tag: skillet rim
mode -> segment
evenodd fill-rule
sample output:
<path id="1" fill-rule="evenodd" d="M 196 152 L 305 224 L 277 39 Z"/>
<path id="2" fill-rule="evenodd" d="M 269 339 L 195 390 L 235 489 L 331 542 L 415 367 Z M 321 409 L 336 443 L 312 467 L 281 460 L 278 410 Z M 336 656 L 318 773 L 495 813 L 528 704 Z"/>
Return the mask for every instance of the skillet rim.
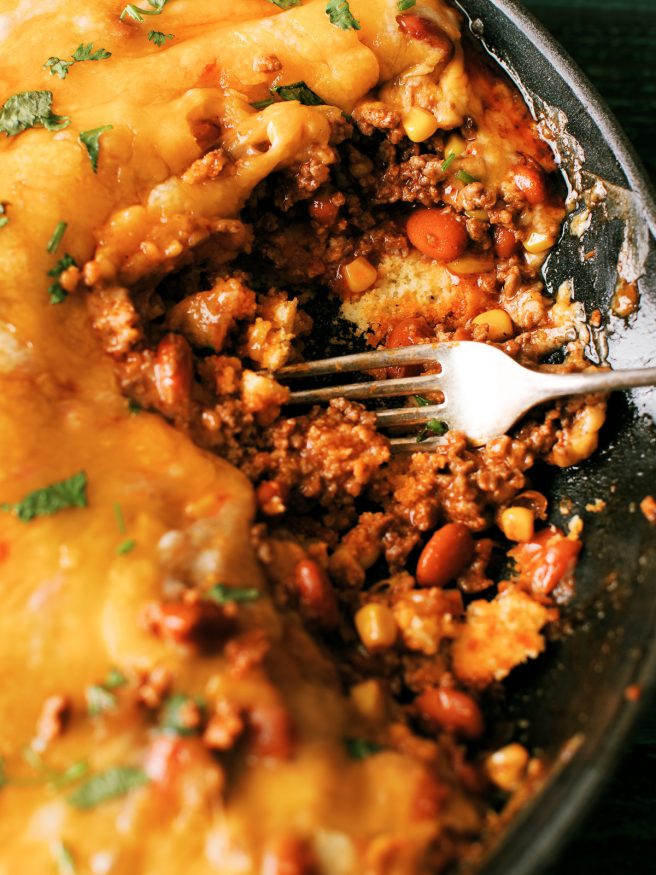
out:
<path id="1" fill-rule="evenodd" d="M 479 875 L 537 875 L 557 860 L 581 823 L 587 817 L 616 770 L 641 717 L 656 693 L 656 628 L 640 645 L 643 653 L 637 661 L 632 682 L 642 689 L 639 701 L 630 701 L 622 695 L 612 712 L 605 715 L 598 737 L 586 740 L 567 762 L 561 763 L 539 792 L 514 818 L 483 862 Z M 560 76 L 585 114 L 599 131 L 625 177 L 629 188 L 640 200 L 646 222 L 650 230 L 652 255 L 656 245 L 656 190 L 633 146 L 599 93 L 573 59 L 532 13 L 516 0 L 454 0 L 468 19 L 504 16 L 510 23 L 510 33 L 504 33 L 495 46 L 493 56 L 521 87 L 523 77 L 520 63 L 506 66 L 504 55 L 505 42 L 515 29 L 531 41 L 541 56 Z M 489 12 L 472 11 L 472 6 L 488 6 Z M 553 105 L 559 105 L 538 91 L 538 95 Z"/>

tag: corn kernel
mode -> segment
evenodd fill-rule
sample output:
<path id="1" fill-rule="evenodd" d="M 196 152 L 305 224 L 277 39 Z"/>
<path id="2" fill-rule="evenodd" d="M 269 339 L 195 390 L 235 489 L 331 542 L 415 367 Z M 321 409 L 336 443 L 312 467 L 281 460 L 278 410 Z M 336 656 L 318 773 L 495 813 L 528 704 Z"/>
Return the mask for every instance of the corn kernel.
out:
<path id="1" fill-rule="evenodd" d="M 417 143 L 425 141 L 433 135 L 438 127 L 438 122 L 434 115 L 429 111 L 420 107 L 412 107 L 403 117 L 403 126 L 409 139 Z"/>
<path id="2" fill-rule="evenodd" d="M 392 647 L 396 640 L 398 631 L 395 619 L 390 609 L 383 604 L 370 603 L 359 610 L 355 616 L 355 624 L 362 642 L 367 649 L 371 652 L 386 650 Z"/>
<path id="3" fill-rule="evenodd" d="M 553 246 L 555 241 L 552 236 L 541 232 L 532 232 L 524 242 L 523 245 L 526 251 L 532 254 L 537 254 L 545 252 Z"/>
<path id="4" fill-rule="evenodd" d="M 473 324 L 478 325 L 484 325 L 488 327 L 488 339 L 494 342 L 499 342 L 507 339 L 513 336 L 513 325 L 509 315 L 503 309 L 497 308 L 480 314 L 472 320 Z"/>
<path id="5" fill-rule="evenodd" d="M 452 133 L 448 138 L 445 144 L 444 153 L 445 159 L 451 154 L 458 156 L 464 153 L 467 147 L 467 144 L 463 137 L 456 133 Z"/>
<path id="6" fill-rule="evenodd" d="M 518 506 L 514 506 L 506 509 L 500 514 L 499 525 L 505 536 L 510 540 L 520 542 L 530 541 L 534 533 L 534 517 L 533 513 L 529 508 Z"/>
<path id="7" fill-rule="evenodd" d="M 359 714 L 366 719 L 374 721 L 382 721 L 385 716 L 385 696 L 380 682 L 374 678 L 355 685 L 350 689 L 350 697 Z"/>
<path id="8" fill-rule="evenodd" d="M 523 746 L 517 743 L 511 743 L 487 757 L 485 764 L 485 770 L 490 780 L 500 788 L 508 792 L 513 792 L 519 788 L 525 775 L 529 760 L 529 754 Z"/>
<path id="9" fill-rule="evenodd" d="M 491 255 L 465 255 L 448 263 L 447 267 L 450 272 L 459 276 L 463 276 L 490 272 L 494 268 L 494 263 Z"/>
<path id="10" fill-rule="evenodd" d="M 371 287 L 376 281 L 378 277 L 378 273 L 375 267 L 364 257 L 360 256 L 342 268 L 342 276 L 348 291 L 354 294 L 362 293 Z"/>

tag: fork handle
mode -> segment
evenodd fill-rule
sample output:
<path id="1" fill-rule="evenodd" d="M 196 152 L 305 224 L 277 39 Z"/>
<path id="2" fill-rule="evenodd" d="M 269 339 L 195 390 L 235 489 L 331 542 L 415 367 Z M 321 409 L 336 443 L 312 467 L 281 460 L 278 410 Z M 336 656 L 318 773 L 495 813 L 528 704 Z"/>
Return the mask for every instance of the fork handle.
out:
<path id="1" fill-rule="evenodd" d="M 565 396 L 581 394 L 607 392 L 624 389 L 656 385 L 656 368 L 644 368 L 588 373 L 566 374 L 548 374 L 543 372 L 537 373 L 536 388 L 539 388 L 542 402 Z"/>

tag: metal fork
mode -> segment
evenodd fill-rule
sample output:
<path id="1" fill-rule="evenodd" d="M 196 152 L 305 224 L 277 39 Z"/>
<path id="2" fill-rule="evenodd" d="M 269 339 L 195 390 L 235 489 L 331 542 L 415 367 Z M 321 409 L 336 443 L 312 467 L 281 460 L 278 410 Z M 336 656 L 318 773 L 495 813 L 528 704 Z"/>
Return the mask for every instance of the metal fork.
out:
<path id="1" fill-rule="evenodd" d="M 534 371 L 522 366 L 498 348 L 481 342 L 464 342 L 430 343 L 331 358 L 285 367 L 275 375 L 282 380 L 353 372 L 393 366 L 439 364 L 440 372 L 405 378 L 376 380 L 291 393 L 288 404 L 313 404 L 341 397 L 364 400 L 375 398 L 416 395 L 424 403 L 418 406 L 376 411 L 379 427 L 394 427 L 445 423 L 448 428 L 464 432 L 474 445 L 482 445 L 492 438 L 506 433 L 522 415 L 538 404 L 558 398 L 589 393 L 604 393 L 615 390 L 656 384 L 656 368 L 563 374 Z M 398 451 L 428 450 L 444 441 L 433 438 L 418 444 L 416 436 L 391 438 L 392 447 Z M 422 393 L 443 394 L 443 402 L 436 404 L 426 403 Z"/>

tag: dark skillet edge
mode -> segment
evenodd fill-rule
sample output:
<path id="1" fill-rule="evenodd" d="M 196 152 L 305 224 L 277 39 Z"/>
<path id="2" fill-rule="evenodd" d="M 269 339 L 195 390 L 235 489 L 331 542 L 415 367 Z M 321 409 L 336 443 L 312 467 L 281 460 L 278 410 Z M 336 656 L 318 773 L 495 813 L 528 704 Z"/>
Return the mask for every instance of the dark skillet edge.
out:
<path id="1" fill-rule="evenodd" d="M 656 626 L 652 634 L 641 642 L 641 655 L 627 660 L 632 663 L 630 683 L 642 688 L 642 697 L 636 702 L 619 696 L 614 710 L 599 721 L 567 762 L 558 763 L 543 789 L 514 820 L 493 848 L 482 867 L 482 875 L 536 875 L 556 860 L 613 775 L 646 706 L 656 690 Z M 462 0 L 461 7 L 468 17 L 478 17 L 474 9 L 489 4 L 530 40 L 540 53 L 560 76 L 596 127 L 611 150 L 631 189 L 640 199 L 652 237 L 656 239 L 656 193 L 631 143 L 594 87 L 568 54 L 544 28 L 535 17 L 514 0 Z M 521 69 L 505 64 L 501 45 L 498 59 L 516 80 L 521 80 Z M 480 17 L 485 21 L 485 13 L 481 11 Z"/>

